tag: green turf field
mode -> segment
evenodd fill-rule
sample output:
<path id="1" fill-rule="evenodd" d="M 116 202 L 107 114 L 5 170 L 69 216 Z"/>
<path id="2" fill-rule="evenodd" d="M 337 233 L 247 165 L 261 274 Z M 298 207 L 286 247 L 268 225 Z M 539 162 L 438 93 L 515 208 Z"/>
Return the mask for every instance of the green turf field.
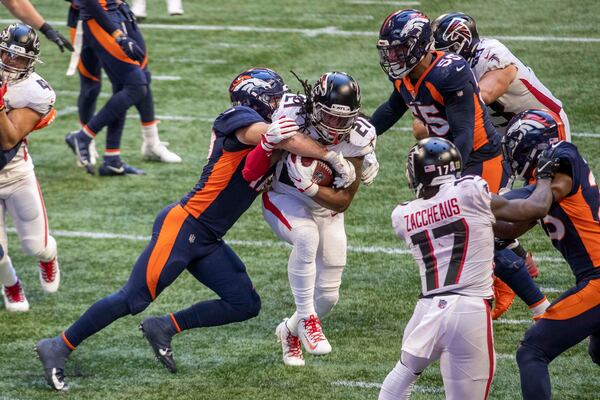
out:
<path id="1" fill-rule="evenodd" d="M 41 38 L 44 63 L 36 69 L 56 89 L 59 116 L 51 127 L 31 135 L 30 149 L 47 206 L 50 228 L 56 231 L 63 279 L 60 292 L 49 296 L 40 290 L 35 260 L 24 256 L 13 233 L 9 234 L 11 258 L 24 284 L 32 310 L 25 314 L 9 314 L 0 307 L 0 399 L 304 399 L 376 399 L 378 386 L 398 360 L 402 330 L 410 317 L 420 289 L 416 266 L 409 255 L 393 254 L 393 249 L 405 249 L 390 228 L 390 214 L 396 203 L 411 198 L 404 176 L 404 160 L 412 135 L 398 128 L 411 125 L 408 116 L 377 142 L 381 173 L 373 186 L 361 188 L 346 216 L 350 250 L 339 305 L 323 323 L 334 350 L 329 356 L 318 358 L 307 356 L 305 369 L 284 368 L 273 331 L 282 317 L 291 314 L 293 302 L 288 289 L 286 267 L 288 250 L 280 245 L 262 218 L 258 200 L 226 237 L 244 261 L 264 302 L 260 316 L 244 323 L 180 334 L 173 342 L 179 373 L 171 376 L 157 361 L 136 327 L 143 317 L 177 310 L 214 295 L 185 273 L 143 314 L 124 318 L 84 343 L 71 357 L 66 370 L 71 389 L 69 393 L 55 394 L 46 385 L 32 347 L 39 338 L 55 335 L 75 320 L 93 302 L 119 288 L 128 277 L 131 266 L 144 246 L 156 213 L 167 204 L 177 200 L 195 184 L 206 156 L 212 118 L 228 106 L 227 86 L 236 74 L 252 66 L 267 66 L 280 72 L 294 91 L 301 89 L 289 71 L 293 70 L 312 81 L 327 70 L 343 70 L 355 76 L 362 87 L 364 110 L 370 114 L 390 93 L 391 85 L 379 67 L 375 41 L 380 24 L 389 13 L 403 6 L 401 1 L 218 1 L 184 0 L 185 16 L 168 18 L 163 0 L 148 0 L 149 16 L 142 27 L 150 52 L 150 66 L 155 76 L 177 76 L 180 80 L 154 80 L 153 85 L 161 135 L 184 160 L 182 165 L 163 165 L 141 161 L 141 136 L 132 112 L 124 133 L 123 158 L 132 165 L 146 169 L 147 177 L 103 178 L 89 176 L 75 166 L 74 157 L 64 143 L 64 135 L 79 126 L 73 109 L 79 85 L 77 77 L 64 77 L 69 58 L 48 41 Z M 496 2 L 423 0 L 418 7 L 433 18 L 445 11 L 460 10 L 475 16 L 481 36 L 511 36 L 503 40 L 565 104 L 573 132 L 596 133 L 572 139 L 600 175 L 600 72 L 600 3 L 596 0 L 505 0 Z M 494 328 L 498 361 L 490 399 L 515 399 L 521 397 L 514 353 L 529 323 L 526 307 L 517 300 L 512 310 Z M 550 365 L 555 399 L 600 399 L 599 368 L 588 358 L 586 343 L 579 344 Z M 552 299 L 575 282 L 573 276 L 538 228 L 522 241 L 541 258 L 539 283 Z M 436 364 L 420 377 L 413 399 L 442 399 L 444 390 Z M 64 21 L 68 3 L 56 0 L 33 0 L 49 21 Z M 199 25 L 213 29 L 195 30 L 158 29 L 156 24 Z M 80 238 L 85 232 L 122 234 L 112 238 Z M 595 38 L 591 41 L 561 41 L 550 38 Z M 538 40 L 514 40 L 516 36 L 535 36 Z M 12 18 L 1 7 L 0 18 Z M 224 29 L 233 26 L 255 29 Z"/>

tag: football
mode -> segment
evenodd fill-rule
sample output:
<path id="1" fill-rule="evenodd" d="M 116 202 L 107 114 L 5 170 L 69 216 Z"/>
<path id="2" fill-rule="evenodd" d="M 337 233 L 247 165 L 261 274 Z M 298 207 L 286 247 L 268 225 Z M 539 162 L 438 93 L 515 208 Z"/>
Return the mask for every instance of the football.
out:
<path id="1" fill-rule="evenodd" d="M 312 166 L 313 170 L 312 180 L 316 185 L 330 187 L 333 185 L 334 176 L 332 167 L 325 161 L 312 158 L 308 157 L 302 157 L 301 162 L 303 166 L 308 167 Z"/>

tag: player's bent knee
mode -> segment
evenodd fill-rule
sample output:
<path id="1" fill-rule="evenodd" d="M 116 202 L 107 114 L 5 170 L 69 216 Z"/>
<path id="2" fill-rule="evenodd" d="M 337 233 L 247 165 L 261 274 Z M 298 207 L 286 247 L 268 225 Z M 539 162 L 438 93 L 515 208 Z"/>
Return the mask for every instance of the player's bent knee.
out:
<path id="1" fill-rule="evenodd" d="M 148 89 L 147 85 L 126 85 L 122 88 L 127 94 L 131 101 L 131 104 L 136 104 L 144 98 L 148 94 Z"/>
<path id="2" fill-rule="evenodd" d="M 319 242 L 319 235 L 317 227 L 312 225 L 302 225 L 293 228 L 293 243 L 298 258 L 305 262 L 312 262 L 315 260 Z"/>
<path id="3" fill-rule="evenodd" d="M 334 293 L 320 294 L 315 296 L 315 310 L 319 318 L 323 318 L 328 315 L 338 302 L 339 300 L 339 292 L 337 291 Z"/>
<path id="4" fill-rule="evenodd" d="M 536 364 L 541 362 L 546 364 L 549 362 L 543 351 L 540 350 L 535 347 L 523 342 L 517 350 L 516 355 L 516 359 L 519 369 L 526 372 L 531 364 Z"/>
<path id="5" fill-rule="evenodd" d="M 32 256 L 40 260 L 44 261 L 48 261 L 52 260 L 56 258 L 57 252 L 57 248 L 55 239 L 51 236 L 48 236 L 47 241 L 42 238 L 26 239 L 21 242 L 23 250 L 28 256 Z"/>

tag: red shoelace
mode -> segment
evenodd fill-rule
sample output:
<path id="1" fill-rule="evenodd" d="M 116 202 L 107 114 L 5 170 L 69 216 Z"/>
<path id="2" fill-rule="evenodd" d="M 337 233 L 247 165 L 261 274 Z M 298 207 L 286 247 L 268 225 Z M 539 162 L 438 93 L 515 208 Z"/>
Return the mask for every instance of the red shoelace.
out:
<path id="1" fill-rule="evenodd" d="M 304 326 L 310 338 L 313 342 L 318 342 L 326 339 L 322 331 L 321 323 L 319 319 L 315 315 L 311 315 L 308 319 L 304 321 Z"/>
<path id="2" fill-rule="evenodd" d="M 24 295 L 20 282 L 18 282 L 14 285 L 9 287 L 5 287 L 4 289 L 6 297 L 12 302 L 20 302 L 24 301 Z"/>
<path id="3" fill-rule="evenodd" d="M 55 260 L 53 259 L 52 261 L 46 262 L 40 261 L 39 264 L 42 277 L 47 283 L 50 283 L 54 281 L 56 273 Z"/>

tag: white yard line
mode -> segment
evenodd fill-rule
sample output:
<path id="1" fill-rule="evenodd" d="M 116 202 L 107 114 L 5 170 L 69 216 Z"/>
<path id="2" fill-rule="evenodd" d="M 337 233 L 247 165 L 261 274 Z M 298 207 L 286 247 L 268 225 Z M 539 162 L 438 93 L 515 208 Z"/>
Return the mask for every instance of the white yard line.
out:
<path id="1" fill-rule="evenodd" d="M 215 31 L 249 32 L 252 33 L 294 33 L 303 35 L 309 37 L 315 37 L 321 35 L 344 36 L 366 36 L 375 37 L 379 34 L 376 30 L 370 31 L 351 31 L 341 30 L 334 26 L 312 29 L 290 28 L 279 28 L 248 26 L 220 25 L 186 25 L 164 24 L 139 24 L 144 29 L 152 30 Z M 570 37 L 548 36 L 498 36 L 491 34 L 489 36 L 499 39 L 511 41 L 556 42 L 591 43 L 600 43 L 600 38 L 596 37 Z M 48 21 L 48 23 L 57 26 L 64 26 L 67 24 L 63 21 Z M 7 24 L 17 22 L 13 19 L 0 19 L 0 23 Z"/>
<path id="2" fill-rule="evenodd" d="M 516 320 L 514 319 L 500 319 L 493 321 L 495 325 L 496 324 L 518 325 L 531 325 L 534 321 L 531 319 Z"/>
<path id="3" fill-rule="evenodd" d="M 548 287 L 540 287 L 540 291 L 543 293 L 562 293 L 566 291 L 568 289 L 563 289 Z"/>
<path id="4" fill-rule="evenodd" d="M 152 77 L 152 81 L 180 81 L 182 78 L 179 76 L 159 75 L 153 75 Z"/>
<path id="5" fill-rule="evenodd" d="M 344 2 L 348 4 L 359 5 L 385 5 L 404 6 L 402 7 L 411 6 L 418 6 L 421 4 L 420 1 L 404 1 L 382 0 L 347 0 Z"/>
<path id="6" fill-rule="evenodd" d="M 349 387 L 371 389 L 380 389 L 383 385 L 380 383 L 370 382 L 356 381 L 352 381 L 340 380 L 331 382 L 332 385 L 337 386 Z M 437 387 L 429 387 L 425 386 L 415 385 L 413 388 L 413 392 L 422 393 L 442 393 L 444 392 L 443 388 Z"/>

